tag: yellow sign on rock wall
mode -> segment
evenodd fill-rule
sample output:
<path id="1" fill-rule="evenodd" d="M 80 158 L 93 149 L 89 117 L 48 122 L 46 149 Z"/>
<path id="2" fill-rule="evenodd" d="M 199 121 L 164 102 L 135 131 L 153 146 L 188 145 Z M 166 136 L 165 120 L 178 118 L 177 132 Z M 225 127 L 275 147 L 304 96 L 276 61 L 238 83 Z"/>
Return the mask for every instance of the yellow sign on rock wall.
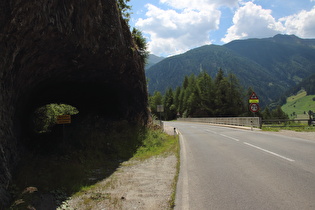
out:
<path id="1" fill-rule="evenodd" d="M 71 123 L 71 115 L 61 115 L 57 116 L 57 124 L 67 124 Z"/>

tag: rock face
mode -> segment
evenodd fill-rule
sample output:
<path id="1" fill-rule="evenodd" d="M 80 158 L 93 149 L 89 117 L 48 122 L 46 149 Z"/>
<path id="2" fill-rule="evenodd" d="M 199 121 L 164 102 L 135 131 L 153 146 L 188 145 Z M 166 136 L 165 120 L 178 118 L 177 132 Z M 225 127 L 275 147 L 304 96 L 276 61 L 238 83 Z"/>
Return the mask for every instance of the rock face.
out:
<path id="1" fill-rule="evenodd" d="M 124 119 L 130 122 L 145 125 L 148 119 L 147 102 L 147 94 L 143 63 L 132 40 L 128 26 L 122 19 L 115 0 L 40 0 L 36 1 L 8 0 L 0 0 L 0 176 L 0 206 L 8 202 L 7 190 L 11 177 L 11 172 L 19 157 L 18 149 L 27 143 L 28 124 L 29 116 L 36 108 L 49 103 L 65 103 L 77 107 L 81 113 L 89 113 L 92 109 L 95 114 L 114 119 Z"/>

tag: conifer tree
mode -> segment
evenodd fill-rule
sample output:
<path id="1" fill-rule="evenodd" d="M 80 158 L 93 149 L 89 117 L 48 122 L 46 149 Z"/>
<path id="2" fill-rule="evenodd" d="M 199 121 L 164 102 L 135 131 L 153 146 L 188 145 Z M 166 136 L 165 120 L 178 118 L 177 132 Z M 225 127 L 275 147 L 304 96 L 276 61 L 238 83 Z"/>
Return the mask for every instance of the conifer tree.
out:
<path id="1" fill-rule="evenodd" d="M 237 116 L 245 112 L 246 110 L 245 106 L 243 102 L 243 98 L 242 89 L 237 78 L 234 74 L 230 73 L 227 79 L 229 83 L 229 91 L 227 95 L 228 103 L 227 114 L 233 116 Z"/>
<path id="2" fill-rule="evenodd" d="M 176 112 L 179 112 L 179 109 L 178 111 L 180 104 L 180 99 L 181 87 L 177 87 L 174 94 L 174 105 L 176 109 Z"/>
<path id="3" fill-rule="evenodd" d="M 200 94 L 200 114 L 206 117 L 206 116 L 210 116 L 213 115 L 214 101 L 214 95 L 213 88 L 214 88 L 213 84 L 212 79 L 206 72 L 202 72 L 198 77 L 197 83 Z"/>
<path id="4" fill-rule="evenodd" d="M 173 92 L 171 88 L 169 88 L 166 92 L 166 93 L 163 100 L 165 121 L 166 120 L 170 120 L 175 119 L 176 115 L 176 109 L 174 103 L 174 96 Z"/>
<path id="5" fill-rule="evenodd" d="M 266 107 L 263 112 L 263 118 L 264 120 L 271 119 L 272 118 L 271 113 L 268 107 Z"/>
<path id="6" fill-rule="evenodd" d="M 161 105 L 163 104 L 162 101 L 163 98 L 161 93 L 159 91 L 155 91 L 153 95 L 154 96 L 149 97 L 149 103 L 151 111 L 151 113 L 155 115 L 155 116 L 159 116 L 159 113 L 157 111 L 157 105 Z"/>

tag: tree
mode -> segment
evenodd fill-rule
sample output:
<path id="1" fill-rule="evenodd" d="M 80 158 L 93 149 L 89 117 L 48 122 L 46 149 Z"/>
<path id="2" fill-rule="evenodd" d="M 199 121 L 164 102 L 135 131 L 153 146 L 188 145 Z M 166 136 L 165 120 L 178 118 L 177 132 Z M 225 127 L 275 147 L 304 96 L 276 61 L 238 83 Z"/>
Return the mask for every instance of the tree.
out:
<path id="1" fill-rule="evenodd" d="M 186 75 L 184 79 L 183 86 L 182 84 L 184 90 L 185 89 L 188 87 L 189 83 L 189 77 Z"/>
<path id="2" fill-rule="evenodd" d="M 131 13 L 129 11 L 131 10 L 131 6 L 127 4 L 130 0 L 117 0 L 118 7 L 121 13 L 123 18 L 124 18 L 127 23 L 129 22 Z"/>
<path id="3" fill-rule="evenodd" d="M 149 97 L 149 103 L 151 111 L 151 113 L 157 116 L 159 116 L 159 113 L 157 111 L 157 105 L 161 105 L 163 104 L 162 101 L 163 98 L 161 93 L 159 91 L 155 91 L 157 92 L 154 92 L 154 95 Z"/>
<path id="4" fill-rule="evenodd" d="M 272 117 L 275 119 L 289 119 L 288 115 L 284 112 L 283 111 L 281 108 L 281 106 L 279 106 L 274 110 L 272 112 Z"/>
<path id="5" fill-rule="evenodd" d="M 149 51 L 147 49 L 147 44 L 146 40 L 143 36 L 141 31 L 135 28 L 133 28 L 132 32 L 132 36 L 134 41 L 137 48 L 136 50 L 137 50 L 143 61 L 144 62 L 145 62 L 149 55 Z"/>
<path id="6" fill-rule="evenodd" d="M 196 111 L 197 110 L 200 99 L 197 87 L 196 77 L 193 73 L 188 79 L 188 83 L 186 88 L 185 91 L 183 105 L 184 112 L 186 117 L 188 116 L 192 116 Z M 184 83 L 185 85 L 185 80 Z"/>
<path id="7" fill-rule="evenodd" d="M 37 109 L 36 109 L 32 115 L 32 126 L 34 131 L 38 133 L 40 133 L 51 132 L 51 131 L 53 127 L 56 123 L 57 117 L 59 115 L 74 115 L 79 113 L 79 111 L 74 107 L 70 105 L 64 104 L 48 104 Z"/>
<path id="8" fill-rule="evenodd" d="M 272 118 L 270 110 L 268 107 L 266 107 L 263 112 L 263 114 L 262 112 L 263 118 L 264 120 L 271 119 Z"/>
<path id="9" fill-rule="evenodd" d="M 163 100 L 165 121 L 166 120 L 171 120 L 176 118 L 176 109 L 174 103 L 174 96 L 173 92 L 171 88 L 169 88 L 166 93 Z"/>
<path id="10" fill-rule="evenodd" d="M 230 73 L 227 79 L 229 83 L 229 90 L 227 94 L 228 95 L 227 97 L 229 101 L 229 105 L 227 109 L 227 114 L 237 116 L 245 112 L 246 110 L 245 106 L 242 99 L 243 99 L 243 96 L 242 91 L 243 93 L 242 87 L 241 87 L 237 78 L 234 74 Z"/>
<path id="11" fill-rule="evenodd" d="M 212 79 L 206 72 L 202 72 L 198 77 L 197 81 L 197 85 L 200 93 L 200 114 L 204 116 L 209 116 L 213 115 L 214 103 L 214 94 L 213 90 L 214 88 L 213 84 Z"/>
<path id="12" fill-rule="evenodd" d="M 222 69 L 220 68 L 215 78 L 215 82 L 214 80 L 215 86 L 218 86 L 220 83 L 224 78 L 224 73 Z"/>
<path id="13" fill-rule="evenodd" d="M 177 87 L 175 91 L 174 98 L 174 105 L 177 113 L 178 112 L 179 112 L 180 101 L 181 87 Z"/>
<path id="14" fill-rule="evenodd" d="M 225 115 L 228 113 L 229 105 L 229 83 L 226 78 L 223 78 L 223 79 L 216 83 L 215 90 L 215 114 L 220 116 Z"/>

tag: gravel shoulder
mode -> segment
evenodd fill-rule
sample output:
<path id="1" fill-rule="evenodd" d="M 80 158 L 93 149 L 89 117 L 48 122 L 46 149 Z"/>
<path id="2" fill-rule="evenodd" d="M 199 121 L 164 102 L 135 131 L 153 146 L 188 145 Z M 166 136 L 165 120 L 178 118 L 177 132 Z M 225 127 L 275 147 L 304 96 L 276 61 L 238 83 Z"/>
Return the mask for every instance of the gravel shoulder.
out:
<path id="1" fill-rule="evenodd" d="M 172 195 L 174 191 L 175 178 L 177 173 L 177 158 L 175 154 L 169 154 L 165 155 L 153 157 L 144 161 L 130 160 L 123 163 L 120 168 L 108 178 L 101 181 L 91 188 L 70 198 L 61 205 L 58 209 L 94 209 L 92 210 L 117 209 L 128 210 L 132 209 L 145 210 L 149 209 L 151 210 L 170 209 L 171 205 Z M 165 131 L 173 132 L 173 128 L 166 128 Z"/>
<path id="2" fill-rule="evenodd" d="M 62 205 L 59 209 L 91 209 L 95 210 L 102 209 L 149 209 L 153 210 L 164 209 L 169 209 L 170 207 L 171 196 L 173 192 L 173 184 L 176 171 L 176 164 L 177 160 L 175 155 L 171 155 L 166 157 L 161 156 L 157 157 L 154 157 L 142 162 L 136 161 L 127 161 L 110 177 L 100 182 L 93 188 L 71 198 Z"/>

